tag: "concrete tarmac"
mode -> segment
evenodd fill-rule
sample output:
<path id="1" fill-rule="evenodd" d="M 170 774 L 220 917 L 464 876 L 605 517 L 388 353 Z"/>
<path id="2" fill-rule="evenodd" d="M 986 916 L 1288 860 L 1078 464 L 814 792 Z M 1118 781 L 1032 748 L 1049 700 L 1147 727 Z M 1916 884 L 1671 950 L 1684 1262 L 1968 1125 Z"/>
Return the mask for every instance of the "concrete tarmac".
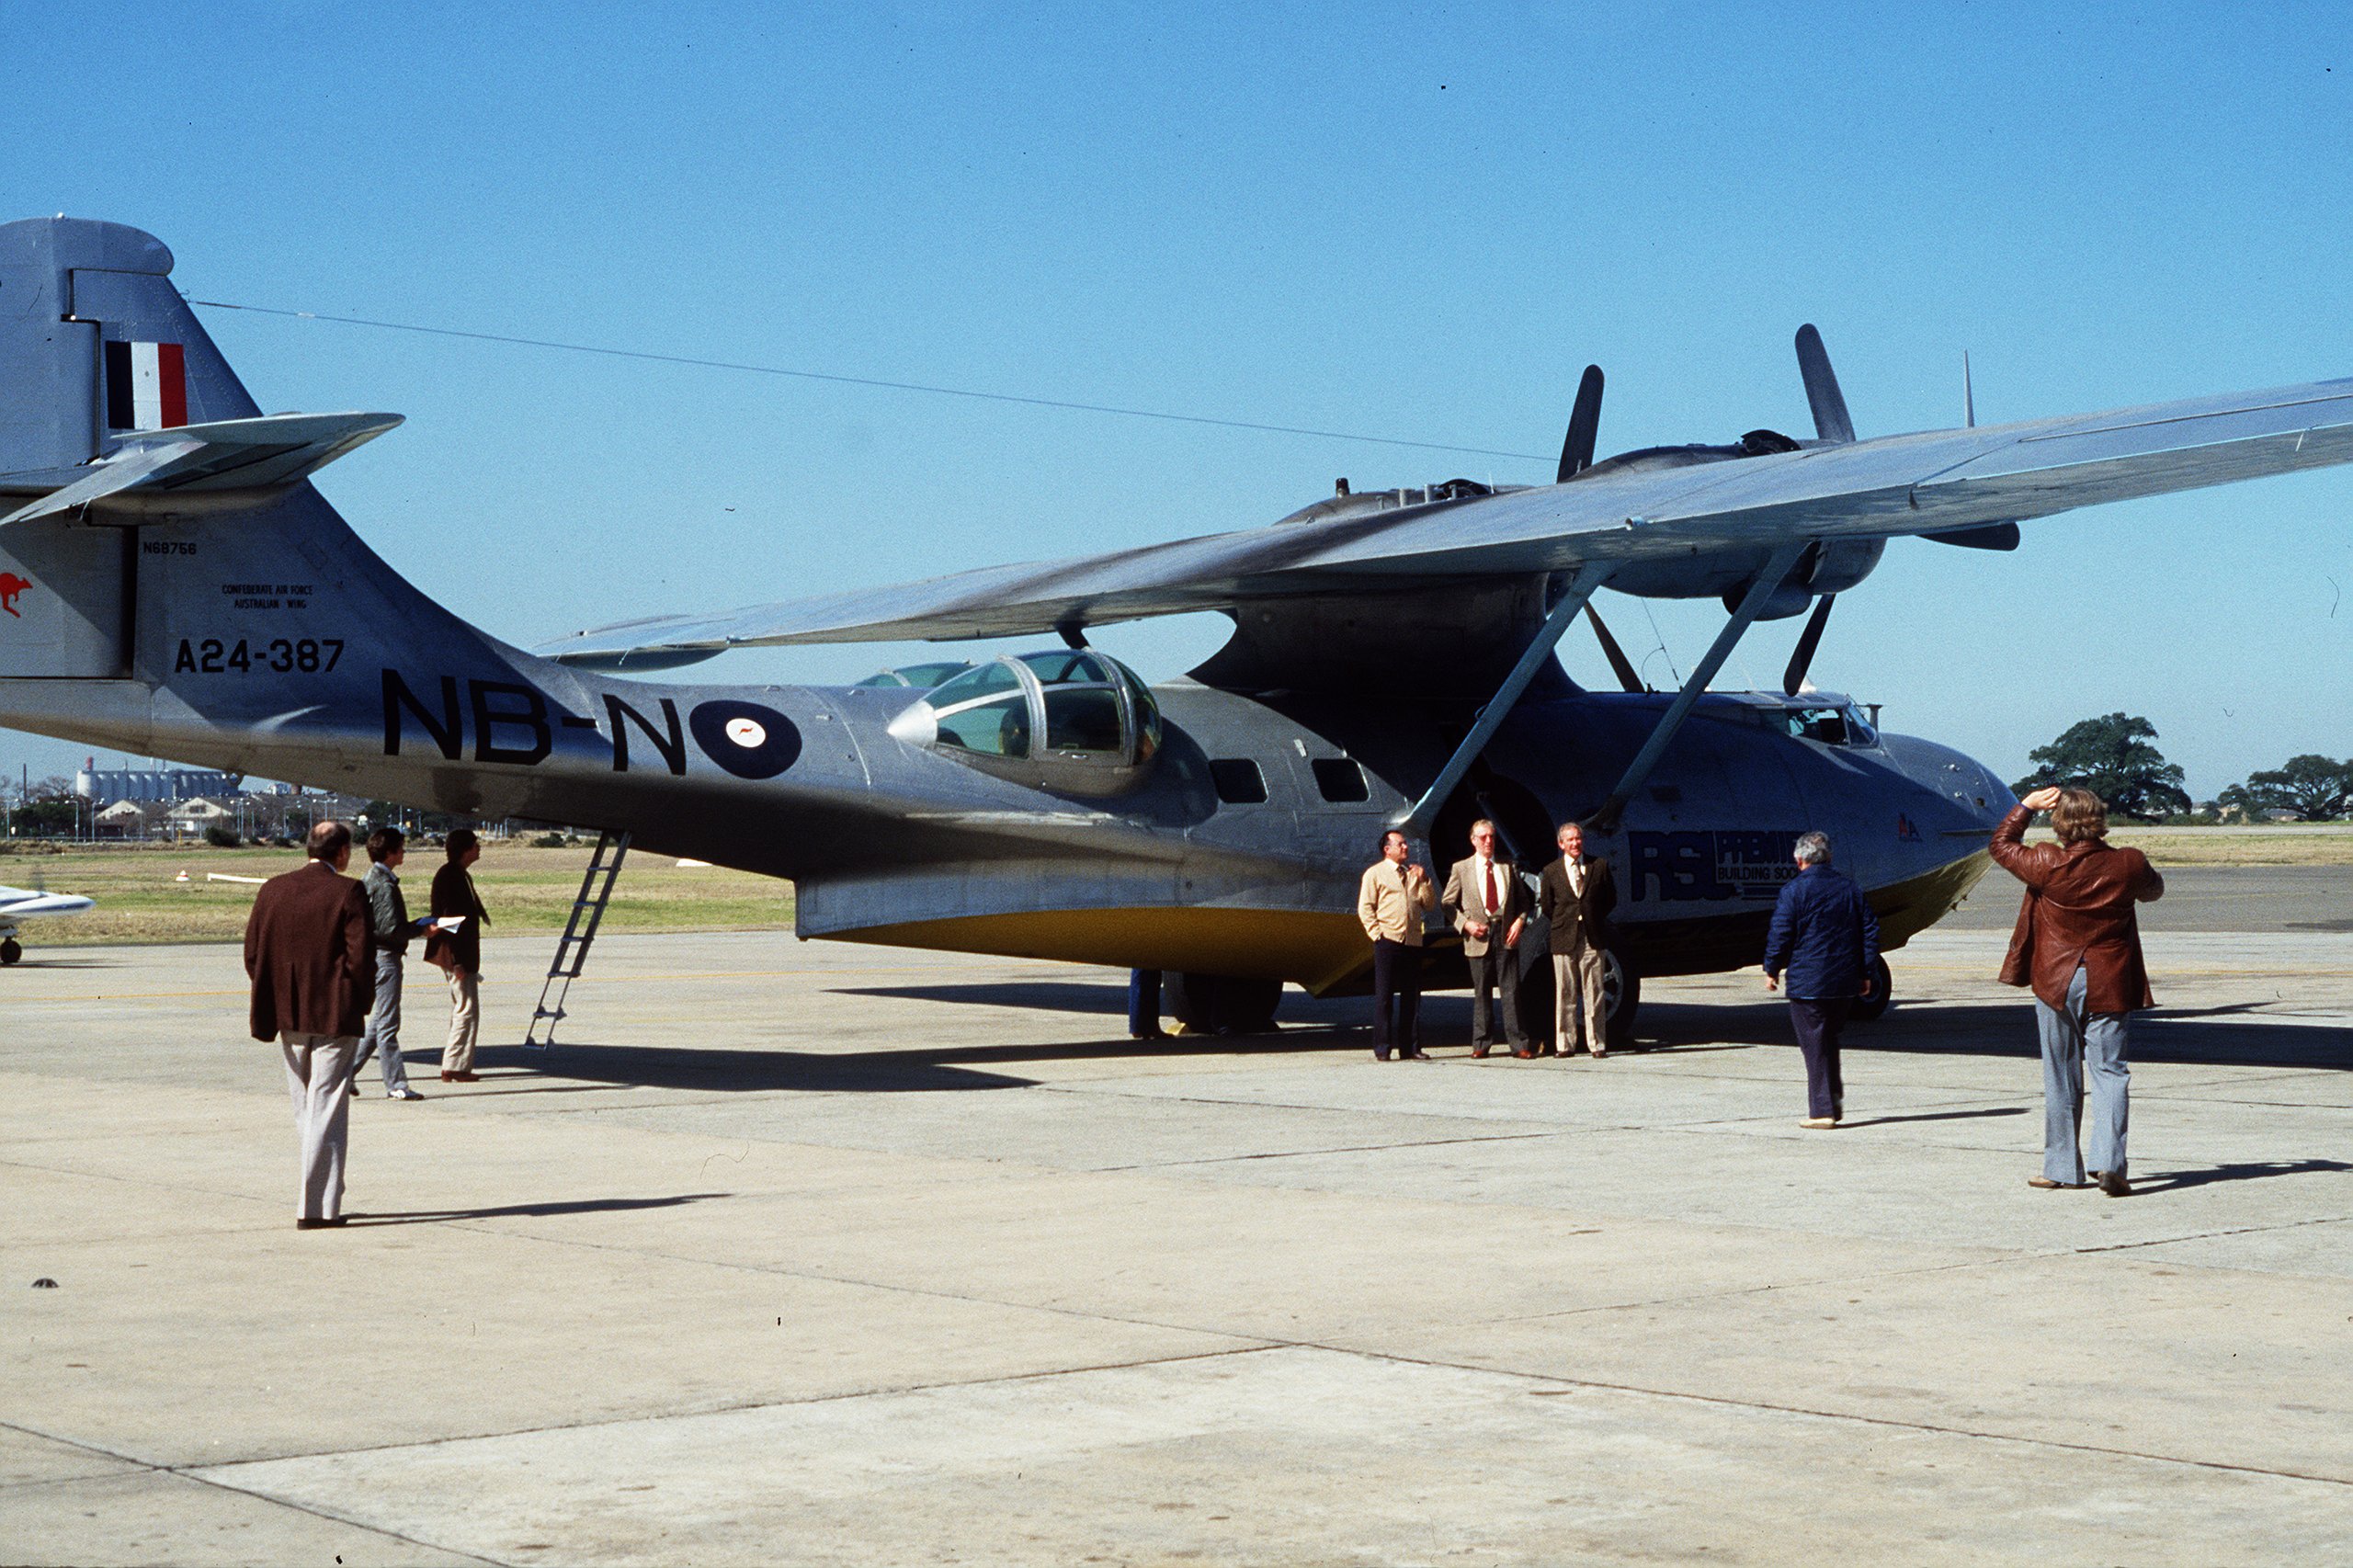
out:
<path id="1" fill-rule="evenodd" d="M 1120 975 L 1065 966 L 798 943 L 780 934 L 606 938 L 552 1054 L 494 1046 L 478 1085 L 434 1081 L 432 971 L 412 977 L 410 1034 L 426 1102 L 356 1102 L 347 1229 L 295 1232 L 292 1126 L 275 1049 L 243 1040 L 243 981 L 233 948 L 37 949 L 0 978 L 0 1561 L 51 1562 L 1560 1563 L 1590 1561 L 2250 1563 L 2353 1562 L 2353 936 L 2314 930 L 2152 931 L 2158 1011 L 2136 1025 L 2131 1198 L 2033 1190 L 2041 1122 L 2029 1009 L 1993 981 L 2003 929 L 1934 930 L 1894 958 L 1900 1006 L 1850 1039 L 1847 1127 L 1802 1131 L 1802 1072 L 1783 1014 L 1751 975 L 1653 984 L 1640 1051 L 1565 1062 L 1468 1059 L 1463 1001 L 1434 1003 L 1432 1064 L 1371 1062 L 1353 1003 L 1289 998 L 1278 1038 L 1129 1042 Z M 548 944 L 487 943 L 492 1037 L 519 1037 Z"/>

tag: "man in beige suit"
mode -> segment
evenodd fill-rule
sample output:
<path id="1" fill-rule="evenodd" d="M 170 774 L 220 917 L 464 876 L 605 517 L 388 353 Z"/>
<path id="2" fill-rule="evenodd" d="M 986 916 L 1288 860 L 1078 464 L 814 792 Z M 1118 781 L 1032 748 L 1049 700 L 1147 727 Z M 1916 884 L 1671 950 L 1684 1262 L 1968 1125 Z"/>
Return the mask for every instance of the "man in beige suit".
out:
<path id="1" fill-rule="evenodd" d="M 1585 856 L 1581 826 L 1574 822 L 1562 824 L 1556 837 L 1562 855 L 1547 864 L 1540 881 L 1540 910 L 1548 922 L 1556 991 L 1555 1056 L 1574 1055 L 1581 1029 L 1586 1049 L 1595 1059 L 1608 1055 L 1603 986 L 1609 915 L 1616 903 L 1614 882 L 1608 861 Z"/>
<path id="2" fill-rule="evenodd" d="M 1392 829 L 1382 835 L 1381 857 L 1360 878 L 1358 915 L 1373 947 L 1375 1018 L 1373 1049 L 1376 1061 L 1390 1061 L 1392 1043 L 1401 1060 L 1427 1061 L 1418 1039 L 1419 961 L 1424 940 L 1423 916 L 1436 903 L 1435 892 L 1425 868 L 1410 861 L 1410 846 L 1404 834 Z"/>
<path id="3" fill-rule="evenodd" d="M 1529 900 L 1514 864 L 1495 858 L 1496 833 L 1492 822 L 1483 819 L 1471 825 L 1472 855 L 1454 863 L 1440 901 L 1461 934 L 1473 989 L 1472 1056 L 1485 1058 L 1494 1043 L 1492 994 L 1500 992 L 1505 1030 L 1515 1058 L 1534 1056 L 1522 1027 L 1518 1003 L 1519 943 Z"/>

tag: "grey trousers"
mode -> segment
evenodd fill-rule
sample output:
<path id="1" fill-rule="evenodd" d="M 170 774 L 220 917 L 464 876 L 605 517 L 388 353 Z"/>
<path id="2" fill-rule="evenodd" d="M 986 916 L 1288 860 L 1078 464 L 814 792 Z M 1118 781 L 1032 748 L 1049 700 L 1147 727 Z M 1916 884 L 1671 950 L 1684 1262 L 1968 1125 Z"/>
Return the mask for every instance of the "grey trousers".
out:
<path id="1" fill-rule="evenodd" d="M 347 1141 L 349 1084 L 358 1038 L 289 1032 L 280 1035 L 289 1090 L 298 1130 L 301 1182 L 297 1218 L 315 1220 L 336 1218 L 340 1212 Z"/>
<path id="2" fill-rule="evenodd" d="M 2053 1008 L 2038 997 L 2036 1006 L 2042 1057 L 2045 1103 L 2045 1178 L 2067 1184 L 2083 1183 L 2086 1168 L 2125 1176 L 2129 1099 L 2128 1036 L 2129 1014 L 2093 1014 L 2086 1012 L 2087 974 L 2080 966 L 2071 980 L 2064 1009 Z M 2087 1162 L 2078 1151 L 2080 1131 L 2088 1074 L 2092 1117 Z"/>
<path id="3" fill-rule="evenodd" d="M 388 1095 L 395 1095 L 408 1086 L 404 1062 L 397 1040 L 401 1027 L 404 976 L 404 955 L 398 951 L 381 949 L 376 953 L 374 1005 L 351 1069 L 355 1079 L 371 1057 L 381 1051 L 383 1085 Z"/>

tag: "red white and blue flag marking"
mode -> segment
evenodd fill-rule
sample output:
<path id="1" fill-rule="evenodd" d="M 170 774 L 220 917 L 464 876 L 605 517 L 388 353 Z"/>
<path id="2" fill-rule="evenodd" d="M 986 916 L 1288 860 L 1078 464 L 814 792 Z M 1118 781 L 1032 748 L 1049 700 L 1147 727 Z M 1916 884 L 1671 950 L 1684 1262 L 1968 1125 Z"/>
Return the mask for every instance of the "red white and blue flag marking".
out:
<path id="1" fill-rule="evenodd" d="M 182 344 L 173 343 L 110 341 L 104 344 L 105 385 L 108 426 L 111 429 L 155 429 L 182 426 L 188 423 L 185 367 Z"/>

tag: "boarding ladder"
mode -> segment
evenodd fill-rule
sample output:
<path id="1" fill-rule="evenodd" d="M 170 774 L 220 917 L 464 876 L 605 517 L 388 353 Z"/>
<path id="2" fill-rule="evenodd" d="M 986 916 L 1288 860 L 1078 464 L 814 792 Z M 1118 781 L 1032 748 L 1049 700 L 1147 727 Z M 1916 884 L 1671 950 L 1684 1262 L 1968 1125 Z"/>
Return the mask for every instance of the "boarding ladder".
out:
<path id="1" fill-rule="evenodd" d="M 631 839 L 628 833 L 601 832 L 550 968 L 523 1044 L 528 1049 L 547 1049 L 552 1045 L 556 1023 L 566 1017 L 564 1003 L 571 983 L 581 975 Z M 545 1040 L 536 1038 L 542 1020 L 548 1027 Z"/>

